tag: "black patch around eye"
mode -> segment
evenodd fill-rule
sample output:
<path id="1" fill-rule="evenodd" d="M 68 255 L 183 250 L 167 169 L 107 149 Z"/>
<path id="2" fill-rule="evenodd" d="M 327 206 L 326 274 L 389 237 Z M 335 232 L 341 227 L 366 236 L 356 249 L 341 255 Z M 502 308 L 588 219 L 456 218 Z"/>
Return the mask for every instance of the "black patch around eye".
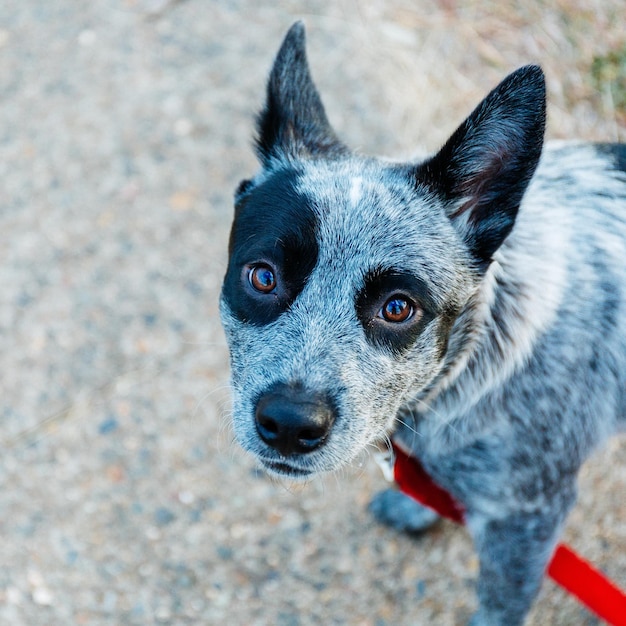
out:
<path id="1" fill-rule="evenodd" d="M 234 315 L 243 322 L 261 326 L 273 322 L 290 306 L 302 290 L 318 259 L 317 220 L 310 202 L 307 197 L 297 191 L 298 172 L 290 169 L 277 172 L 266 181 L 248 191 L 237 204 L 229 242 L 229 262 L 222 290 L 222 295 Z M 276 285 L 275 293 L 256 293 L 249 284 L 248 273 L 251 266 L 268 264 L 275 273 Z"/>
<path id="2" fill-rule="evenodd" d="M 412 346 L 425 327 L 438 313 L 437 308 L 424 282 L 411 274 L 393 269 L 384 270 L 376 269 L 369 272 L 365 277 L 363 287 L 357 295 L 356 302 L 357 316 L 363 327 L 368 340 L 376 346 L 390 350 L 395 354 L 400 354 Z M 416 309 L 413 317 L 401 323 L 392 323 L 380 318 L 378 314 L 390 297 L 401 296 L 413 303 Z"/>

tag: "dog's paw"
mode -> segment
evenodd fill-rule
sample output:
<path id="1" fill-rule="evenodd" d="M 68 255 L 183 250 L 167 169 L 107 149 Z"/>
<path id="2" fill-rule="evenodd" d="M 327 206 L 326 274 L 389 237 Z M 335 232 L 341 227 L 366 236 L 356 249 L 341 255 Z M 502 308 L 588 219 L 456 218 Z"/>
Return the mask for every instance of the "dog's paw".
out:
<path id="1" fill-rule="evenodd" d="M 484 619 L 480 614 L 479 612 L 473 614 L 468 623 L 467 626 L 486 626 L 487 624 Z"/>
<path id="2" fill-rule="evenodd" d="M 522 622 L 516 619 L 517 620 L 512 621 L 505 616 L 488 616 L 479 609 L 476 613 L 473 614 L 467 625 L 468 626 L 509 626 L 510 623 L 513 626 L 520 626 Z"/>
<path id="3" fill-rule="evenodd" d="M 368 508 L 378 522 L 400 531 L 412 534 L 420 534 L 435 524 L 441 518 L 433 511 L 423 506 L 413 499 L 399 491 L 392 489 L 387 489 L 376 494 L 371 501 Z"/>

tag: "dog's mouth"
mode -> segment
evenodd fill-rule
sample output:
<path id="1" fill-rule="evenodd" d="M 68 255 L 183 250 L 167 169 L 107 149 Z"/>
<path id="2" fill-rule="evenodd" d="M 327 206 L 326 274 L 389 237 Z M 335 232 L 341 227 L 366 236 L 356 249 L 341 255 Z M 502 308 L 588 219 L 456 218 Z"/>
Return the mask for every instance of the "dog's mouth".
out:
<path id="1" fill-rule="evenodd" d="M 290 464 L 286 462 L 281 462 L 264 459 L 260 459 L 261 462 L 266 470 L 279 476 L 302 480 L 312 476 L 314 472 L 312 470 L 299 467 Z"/>

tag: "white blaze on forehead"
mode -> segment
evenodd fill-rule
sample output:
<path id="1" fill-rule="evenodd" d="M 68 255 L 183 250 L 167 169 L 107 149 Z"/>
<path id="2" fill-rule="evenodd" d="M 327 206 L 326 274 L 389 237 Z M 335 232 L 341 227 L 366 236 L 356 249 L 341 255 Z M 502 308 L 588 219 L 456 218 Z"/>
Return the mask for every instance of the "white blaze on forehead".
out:
<path id="1" fill-rule="evenodd" d="M 362 195 L 362 187 L 363 181 L 361 177 L 355 177 L 351 179 L 350 196 L 350 202 L 353 207 L 356 207 L 360 203 Z"/>

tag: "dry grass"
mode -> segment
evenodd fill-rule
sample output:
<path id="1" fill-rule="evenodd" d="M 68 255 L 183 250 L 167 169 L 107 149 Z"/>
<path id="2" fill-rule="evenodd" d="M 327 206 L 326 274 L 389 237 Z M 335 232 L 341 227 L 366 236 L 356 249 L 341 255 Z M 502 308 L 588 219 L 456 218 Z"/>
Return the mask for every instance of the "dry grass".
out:
<path id="1" fill-rule="evenodd" d="M 412 0 L 393 2 L 379 0 L 357 2 L 344 0 L 332 8 L 308 2 L 309 14 L 305 18 L 312 31 L 311 56 L 322 91 L 330 60 L 336 55 L 335 46 L 346 47 L 348 56 L 360 55 L 359 76 L 351 67 L 329 68 L 338 73 L 352 75 L 360 82 L 347 114 L 345 103 L 328 103 L 334 119 L 353 136 L 363 141 L 359 131 L 369 106 L 384 113 L 386 129 L 397 137 L 376 138 L 376 123 L 372 122 L 372 144 L 366 143 L 365 148 L 411 152 L 418 143 L 431 148 L 439 144 L 471 108 L 508 72 L 525 63 L 539 63 L 546 73 L 549 97 L 549 136 L 555 138 L 580 138 L 605 141 L 626 140 L 626 35 L 623 0 L 557 0 L 520 3 L 509 0 L 502 2 Z M 315 39 L 320 36 L 329 38 L 326 56 Z M 365 81 L 362 67 L 369 68 Z"/>

